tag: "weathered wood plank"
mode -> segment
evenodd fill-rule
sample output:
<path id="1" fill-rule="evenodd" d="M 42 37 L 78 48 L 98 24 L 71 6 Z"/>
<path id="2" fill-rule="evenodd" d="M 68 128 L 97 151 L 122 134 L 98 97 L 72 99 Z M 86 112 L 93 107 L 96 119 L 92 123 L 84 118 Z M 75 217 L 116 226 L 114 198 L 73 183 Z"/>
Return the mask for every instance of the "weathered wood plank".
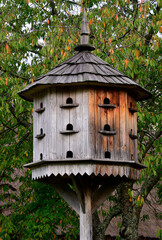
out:
<path id="1" fill-rule="evenodd" d="M 105 180 L 105 183 L 97 190 L 96 191 L 93 196 L 92 199 L 92 213 L 94 213 L 97 208 L 109 197 L 118 185 L 121 182 L 119 181 L 115 181 L 115 178 L 113 181 L 108 179 L 109 180 Z"/>
<path id="2" fill-rule="evenodd" d="M 36 144 L 35 149 L 36 147 L 36 160 L 38 161 L 46 158 L 47 156 L 47 149 L 46 151 L 45 146 L 47 143 L 47 139 L 43 138 L 44 139 L 37 139 L 35 137 L 37 135 L 40 134 L 40 130 L 41 128 L 43 129 L 43 133 L 45 133 L 46 129 L 44 127 L 45 116 L 45 112 L 41 113 L 37 113 L 36 118 L 36 135 L 35 134 L 34 137 L 36 140 L 35 142 Z M 43 106 L 46 106 L 46 91 L 47 93 L 46 89 L 42 94 L 42 92 L 38 92 L 37 97 L 37 108 L 40 107 L 40 104 L 43 104 Z M 42 155 L 41 157 L 39 156 Z"/>
<path id="3" fill-rule="evenodd" d="M 84 190 L 82 186 L 82 179 L 78 176 L 72 176 L 71 179 L 72 177 L 73 184 L 75 188 L 78 200 L 82 209 L 82 212 L 85 213 L 85 203 L 84 194 Z"/>
<path id="4" fill-rule="evenodd" d="M 111 109 L 111 108 L 107 110 L 107 121 L 110 126 L 110 130 L 112 131 L 115 130 L 113 125 L 114 119 L 113 121 L 114 115 L 114 109 Z M 114 136 L 109 136 L 108 139 L 108 144 L 107 148 L 111 155 L 110 157 L 112 161 L 113 160 L 114 160 Z M 107 90 L 107 97 L 110 101 L 111 104 L 113 104 L 113 91 L 111 88 L 108 92 Z"/>
<path id="5" fill-rule="evenodd" d="M 137 135 L 137 112 L 135 112 L 133 116 L 134 120 L 134 123 L 133 121 L 135 135 Z M 137 140 L 138 139 L 134 140 L 134 160 L 137 161 Z M 136 100 L 134 100 L 134 107 L 136 110 Z"/>
<path id="6" fill-rule="evenodd" d="M 55 189 L 64 200 L 79 214 L 80 212 L 79 208 L 80 210 L 79 204 L 76 193 L 67 185 L 67 183 L 62 180 L 58 178 L 54 179 L 49 183 L 49 184 L 55 188 Z"/>
<path id="7" fill-rule="evenodd" d="M 50 119 L 51 117 L 50 122 L 50 130 L 49 137 L 50 135 L 49 152 L 50 152 L 49 155 L 49 159 L 52 160 L 56 159 L 56 152 L 57 152 L 56 148 L 57 138 L 56 140 L 57 132 L 57 101 L 57 93 L 56 88 L 52 88 L 54 89 L 50 89 L 49 107 L 49 113 L 51 114 Z"/>
<path id="8" fill-rule="evenodd" d="M 101 134 L 98 133 L 99 130 L 101 130 L 101 109 L 99 106 L 98 108 L 98 104 L 102 104 L 103 102 L 101 103 L 101 92 L 99 87 L 97 90 L 96 88 L 96 112 L 97 118 L 96 116 L 97 126 L 96 132 L 97 136 L 96 134 L 97 138 L 96 148 L 97 154 L 97 158 L 101 159 L 102 143 L 102 138 Z"/>
<path id="9" fill-rule="evenodd" d="M 77 152 L 77 146 L 76 142 L 77 144 L 78 133 L 76 134 L 69 135 L 69 148 L 73 153 L 73 157 L 76 158 Z M 73 129 L 77 131 L 78 131 L 77 127 L 76 127 L 78 119 L 76 117 L 76 108 L 70 108 L 69 111 L 69 124 L 70 122 L 73 126 Z M 75 87 L 70 87 L 69 90 L 69 97 L 72 98 L 74 104 L 75 102 L 76 104 L 76 92 Z"/>
<path id="10" fill-rule="evenodd" d="M 49 114 L 51 114 L 49 108 L 49 102 L 50 96 L 49 89 L 46 89 L 46 91 L 43 91 L 44 93 L 42 97 L 42 101 L 43 101 L 45 109 L 46 109 L 41 115 L 40 113 L 40 117 L 42 117 L 42 124 L 41 128 L 43 129 L 43 133 L 45 133 L 45 137 L 41 140 L 43 149 L 43 159 L 47 159 L 48 161 L 49 157 L 49 145 L 50 133 L 51 129 L 50 131 L 51 122 L 50 124 L 51 119 L 51 115 Z"/>
<path id="11" fill-rule="evenodd" d="M 136 134 L 134 133 L 134 129 L 133 122 L 134 114 L 133 114 L 129 111 L 129 107 L 132 106 L 133 106 L 133 99 L 130 95 L 128 98 L 128 124 L 129 122 L 128 135 L 129 135 L 132 129 L 132 134 Z M 134 141 L 136 140 L 132 140 L 129 136 L 129 160 L 134 160 Z"/>
<path id="12" fill-rule="evenodd" d="M 96 140 L 95 129 L 95 101 L 94 103 L 95 99 L 95 93 L 93 88 L 90 88 L 89 91 L 89 102 L 88 106 L 89 110 L 89 136 L 90 152 L 90 157 L 93 158 L 95 157 L 95 144 Z"/>
<path id="13" fill-rule="evenodd" d="M 35 153 L 36 161 L 39 161 L 40 159 L 41 148 L 40 141 L 37 139 L 35 137 L 38 133 L 40 133 L 41 120 L 41 116 L 42 115 L 38 114 L 36 116 L 36 121 L 33 123 L 36 124 L 35 133 L 35 135 L 33 136 L 34 138 L 35 146 L 34 147 L 36 152 Z M 36 107 L 37 109 L 39 105 L 40 107 L 40 96 L 38 91 L 36 101 Z"/>
<path id="14" fill-rule="evenodd" d="M 86 186 L 84 191 L 85 205 L 85 213 L 83 213 L 81 206 L 80 209 L 80 240 L 91 240 L 93 239 L 92 230 L 92 217 L 91 200 L 91 189 L 87 187 Z"/>
<path id="15" fill-rule="evenodd" d="M 89 96 L 88 92 L 89 90 L 88 88 L 84 88 L 83 91 L 83 142 L 82 140 L 83 148 L 84 158 L 90 158 L 90 153 L 89 138 L 88 133 L 89 129 L 88 120 L 89 122 L 88 109 L 88 100 Z"/>
<path id="16" fill-rule="evenodd" d="M 129 111 L 128 104 L 128 94 L 126 90 L 125 91 L 125 120 L 126 134 L 125 139 L 126 137 L 126 149 L 125 156 L 125 160 L 130 159 L 129 156 L 129 137 L 128 139 L 129 131 L 129 119 L 128 121 L 129 116 L 129 112 L 128 109 Z"/>
<path id="17" fill-rule="evenodd" d="M 119 92 L 118 90 L 114 90 L 113 97 L 113 102 L 116 106 L 116 109 L 115 107 L 113 114 L 114 112 L 113 116 L 114 120 L 113 126 L 114 124 L 114 130 L 116 130 L 116 135 L 114 135 L 114 160 L 119 160 L 120 150 L 120 138 L 119 123 Z"/>
<path id="18" fill-rule="evenodd" d="M 101 108 L 100 112 L 100 116 L 99 116 L 101 120 L 100 125 L 100 130 L 104 130 L 104 125 L 107 124 L 108 124 L 107 115 L 107 109 L 103 108 Z M 109 150 L 107 150 L 108 144 L 108 137 L 103 135 L 101 135 L 101 158 L 105 158 L 105 152 Z M 102 90 L 100 90 L 101 98 L 101 103 L 104 103 L 104 100 L 107 96 L 107 90 L 100 89 Z"/>
<path id="19" fill-rule="evenodd" d="M 95 153 L 95 158 L 99 158 L 99 139 L 102 137 L 98 135 L 101 135 L 97 133 L 99 132 L 98 131 L 100 128 L 100 120 L 98 112 L 99 110 L 98 104 L 99 104 L 100 99 L 98 95 L 98 89 L 96 88 L 93 90 L 95 91 L 94 95 L 95 93 L 94 102 L 94 109 L 95 121 L 94 125 L 95 123 L 95 130 L 94 128 L 96 138 L 95 143 L 94 149 Z"/>
<path id="20" fill-rule="evenodd" d="M 61 117 L 62 119 L 62 130 L 65 131 L 67 127 L 68 124 L 72 124 L 73 126 L 72 118 L 72 116 L 70 120 L 70 109 L 62 109 L 62 115 L 57 117 Z M 70 149 L 70 135 L 64 135 L 63 133 L 62 138 L 62 157 L 65 158 L 66 158 L 67 153 L 68 151 L 72 151 L 73 153 L 73 149 Z M 65 89 L 62 89 L 62 95 L 63 103 L 66 103 L 67 98 L 71 97 L 70 96 L 70 90 L 68 87 L 65 91 Z"/>
<path id="21" fill-rule="evenodd" d="M 33 109 L 34 107 L 33 116 L 33 160 L 34 162 L 38 160 L 39 160 L 41 159 L 37 159 L 38 143 L 37 145 L 38 140 L 34 137 L 37 135 L 37 131 L 38 125 L 37 127 L 38 123 L 38 115 L 35 111 L 35 109 L 37 109 L 39 107 L 38 102 L 38 97 L 37 95 L 39 94 L 36 94 L 36 96 L 33 102 Z"/>
<path id="22" fill-rule="evenodd" d="M 74 140 L 75 150 L 74 149 L 75 153 L 77 159 L 82 159 L 84 157 L 83 152 L 83 142 L 84 140 L 83 135 L 84 137 L 83 130 L 84 132 L 83 123 L 83 91 L 82 87 L 78 87 L 77 89 L 76 87 L 76 102 L 80 105 L 76 108 L 75 113 L 76 115 L 74 117 L 76 121 L 76 129 L 79 130 L 78 134 L 76 135 Z"/>
<path id="23" fill-rule="evenodd" d="M 127 100 L 128 106 L 127 104 L 128 112 L 128 136 L 131 131 L 132 127 L 132 114 L 129 110 L 130 104 L 132 102 L 131 97 L 128 93 Z M 130 137 L 128 139 L 129 143 L 128 144 L 129 150 L 129 154 L 128 159 L 131 160 L 131 155 L 133 154 L 134 155 L 132 151 L 132 141 Z"/>
<path id="24" fill-rule="evenodd" d="M 62 144 L 62 134 L 60 134 L 60 131 L 62 131 L 63 125 L 62 120 L 62 116 L 63 118 L 62 113 L 63 109 L 60 108 L 60 105 L 64 103 L 63 102 L 62 89 L 61 88 L 57 88 L 56 97 L 56 126 L 57 131 L 56 134 L 56 157 L 57 159 L 61 158 L 59 159 L 65 158 L 65 156 L 63 156 L 62 151 L 63 153 Z"/>
<path id="25" fill-rule="evenodd" d="M 127 158 L 126 149 L 126 134 L 127 136 L 126 127 L 126 95 L 125 91 L 121 90 L 119 92 L 119 97 L 120 113 L 120 157 L 123 161 L 124 160 Z"/>

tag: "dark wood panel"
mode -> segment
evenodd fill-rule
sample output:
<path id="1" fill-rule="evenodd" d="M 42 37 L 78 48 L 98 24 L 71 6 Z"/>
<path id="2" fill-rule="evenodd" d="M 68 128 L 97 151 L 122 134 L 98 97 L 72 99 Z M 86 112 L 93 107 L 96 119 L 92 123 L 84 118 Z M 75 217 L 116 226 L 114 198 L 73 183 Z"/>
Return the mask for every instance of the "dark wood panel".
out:
<path id="1" fill-rule="evenodd" d="M 133 101 L 134 101 L 130 95 L 128 95 L 128 110 L 127 108 L 128 116 L 128 120 L 129 124 L 128 129 L 128 134 L 127 138 L 131 132 L 132 129 L 132 135 L 134 132 L 133 119 L 134 115 L 135 114 L 133 114 L 129 111 L 129 107 L 132 105 L 133 107 Z M 134 160 L 134 140 L 129 137 L 129 160 Z"/>
<path id="2" fill-rule="evenodd" d="M 126 116 L 126 92 L 122 90 L 120 90 L 119 93 L 119 98 L 120 114 L 119 118 L 120 122 L 120 125 L 119 123 L 120 128 L 119 133 L 120 131 L 120 156 L 122 160 L 125 160 L 127 158 L 126 149 L 126 142 L 127 144 L 126 137 L 127 134 L 126 129 L 126 119 L 127 121 Z"/>
<path id="3" fill-rule="evenodd" d="M 119 92 L 118 90 L 114 90 L 113 93 L 113 102 L 116 106 L 116 108 L 114 110 L 114 118 L 113 125 L 115 130 L 116 128 L 116 132 L 117 132 L 115 136 L 114 137 L 114 159 L 117 160 L 119 159 L 120 153 L 120 134 L 119 127 L 120 129 L 119 122 Z"/>
<path id="4" fill-rule="evenodd" d="M 107 109 L 107 122 L 110 127 L 110 131 L 112 131 L 112 132 L 116 130 L 114 129 L 113 128 L 113 123 L 114 113 L 113 115 L 114 109 L 110 108 L 112 109 Z M 114 136 L 109 135 L 111 136 L 108 137 L 108 142 L 107 151 L 109 151 L 111 155 L 110 158 L 110 159 L 114 160 L 114 147 L 113 149 L 114 143 Z M 113 94 L 112 89 L 111 89 L 107 91 L 107 97 L 110 101 L 110 104 L 113 104 Z"/>
<path id="5" fill-rule="evenodd" d="M 100 116 L 101 120 L 100 125 L 100 129 L 98 130 L 104 130 L 105 123 L 106 124 L 108 124 L 107 109 L 100 108 Z M 108 137 L 106 136 L 101 135 L 101 158 L 105 158 L 105 152 L 108 151 Z M 103 103 L 105 98 L 107 97 L 107 90 L 102 90 L 101 88 L 100 92 L 101 96 L 100 100 L 101 98 L 101 103 Z"/>

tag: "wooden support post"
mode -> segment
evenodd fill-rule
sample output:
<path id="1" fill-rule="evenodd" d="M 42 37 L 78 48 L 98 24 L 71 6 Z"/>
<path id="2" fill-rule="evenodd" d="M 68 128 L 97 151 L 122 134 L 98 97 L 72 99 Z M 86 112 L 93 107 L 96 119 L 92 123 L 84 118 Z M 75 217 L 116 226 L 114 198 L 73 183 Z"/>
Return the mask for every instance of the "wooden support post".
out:
<path id="1" fill-rule="evenodd" d="M 94 213 L 97 208 L 112 194 L 115 189 L 119 184 L 122 181 L 120 180 L 115 179 L 117 180 L 109 180 L 108 178 L 107 182 L 105 179 L 105 183 L 100 186 L 100 188 L 95 191 L 92 197 L 92 213 Z"/>
<path id="2" fill-rule="evenodd" d="M 82 182 L 79 176 L 72 176 L 72 180 L 75 188 L 78 200 L 79 204 L 80 202 L 80 207 L 82 208 L 82 212 L 85 213 L 85 206 L 84 191 L 84 187 L 82 186 Z"/>
<path id="3" fill-rule="evenodd" d="M 68 185 L 68 181 L 64 180 L 59 177 L 53 177 L 46 179 L 46 184 L 48 181 L 48 184 L 52 185 L 56 190 L 65 200 L 80 216 L 80 240 L 92 240 L 93 238 L 92 225 L 92 215 L 97 208 L 105 201 L 107 197 L 111 194 L 121 181 L 121 178 L 109 178 L 104 180 L 104 183 L 99 181 L 94 181 L 88 176 L 80 177 L 82 176 L 71 176 L 71 179 L 75 188 L 74 192 Z"/>
<path id="4" fill-rule="evenodd" d="M 85 207 L 85 214 L 83 211 L 82 206 L 80 206 L 80 240 L 92 240 L 92 216 L 91 199 L 91 191 L 90 187 L 88 187 L 84 189 L 84 193 Z"/>

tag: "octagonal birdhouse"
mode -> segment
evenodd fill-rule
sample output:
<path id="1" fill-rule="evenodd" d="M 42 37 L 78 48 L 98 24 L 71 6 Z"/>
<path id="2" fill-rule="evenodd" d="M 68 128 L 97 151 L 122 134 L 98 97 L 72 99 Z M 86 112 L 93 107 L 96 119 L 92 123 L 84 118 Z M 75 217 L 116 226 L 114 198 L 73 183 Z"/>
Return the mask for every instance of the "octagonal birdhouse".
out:
<path id="1" fill-rule="evenodd" d="M 39 178 L 45 176 L 71 174 L 77 175 L 78 173 L 82 175 L 87 174 L 103 175 L 124 176 L 136 179 L 138 178 L 138 169 L 142 167 L 137 163 L 137 116 L 136 101 L 143 100 L 149 97 L 150 93 L 141 87 L 135 82 L 98 57 L 90 52 L 95 49 L 88 44 L 88 38 L 89 32 L 85 12 L 84 13 L 81 32 L 81 44 L 74 49 L 79 52 L 69 59 L 60 64 L 47 73 L 39 77 L 30 85 L 18 93 L 24 100 L 33 101 L 34 105 L 33 138 L 33 163 L 27 165 L 32 168 L 33 178 Z"/>

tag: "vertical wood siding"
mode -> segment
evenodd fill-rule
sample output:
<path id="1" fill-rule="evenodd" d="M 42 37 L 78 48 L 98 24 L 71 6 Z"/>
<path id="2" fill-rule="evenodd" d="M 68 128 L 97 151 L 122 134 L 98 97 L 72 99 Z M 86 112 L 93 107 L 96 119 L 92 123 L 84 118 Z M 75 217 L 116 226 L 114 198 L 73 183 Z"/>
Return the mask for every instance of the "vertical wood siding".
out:
<path id="1" fill-rule="evenodd" d="M 129 110 L 131 104 L 132 102 L 132 108 L 135 109 L 136 109 L 136 102 L 134 98 L 132 96 L 128 95 L 128 116 L 129 122 L 128 120 L 129 124 L 129 132 L 130 134 L 132 128 L 132 134 L 137 135 L 137 113 L 131 113 Z M 134 140 L 129 137 L 129 159 L 133 159 L 132 158 L 136 161 L 137 161 L 137 141 L 135 138 Z"/>
<path id="2" fill-rule="evenodd" d="M 75 108 L 71 109 L 71 118 L 73 118 L 75 130 L 76 130 L 80 131 L 78 133 L 73 135 L 71 141 L 72 148 L 74 153 L 74 157 L 78 158 L 76 159 L 82 158 L 84 157 L 83 152 L 83 143 L 84 145 L 83 134 L 84 129 L 83 126 L 83 92 L 82 88 L 76 88 L 78 89 L 73 89 L 73 92 L 75 92 L 75 98 L 75 102 L 79 104 L 79 106 Z M 71 93 L 71 97 L 73 95 L 74 93 Z"/>
<path id="3" fill-rule="evenodd" d="M 113 124 L 114 126 L 113 122 L 114 124 L 114 108 L 111 108 L 107 110 L 107 122 L 110 127 L 110 128 L 112 131 L 115 130 Z M 108 139 L 108 146 L 107 151 L 109 151 L 111 155 L 111 159 L 114 159 L 114 135 L 107 137 Z M 110 101 L 110 104 L 114 103 L 114 100 L 113 91 L 111 88 L 108 92 L 107 90 L 107 97 Z"/>
<path id="4" fill-rule="evenodd" d="M 49 115 L 50 121 L 50 125 L 48 126 L 50 129 L 50 138 L 49 143 L 50 141 L 49 148 L 49 152 L 50 152 L 49 156 L 49 160 L 56 159 L 57 157 L 57 143 L 59 140 L 57 135 L 61 136 L 58 133 L 57 128 L 57 112 L 60 110 L 58 106 L 57 105 L 57 90 L 55 88 L 51 88 L 50 90 L 49 107 L 49 111 L 50 117 Z"/>
<path id="5" fill-rule="evenodd" d="M 91 156 L 97 159 L 104 159 L 106 150 L 111 154 L 110 160 L 131 160 L 131 155 L 133 155 L 133 160 L 137 160 L 137 140 L 133 140 L 128 136 L 132 128 L 133 134 L 137 135 L 137 114 L 133 112 L 133 114 L 129 112 L 130 102 L 134 105 L 131 107 L 136 108 L 136 101 L 124 90 L 108 88 L 107 89 L 95 88 L 89 88 L 89 129 L 90 147 L 92 155 Z M 116 135 L 111 135 L 109 136 L 98 133 L 99 130 L 103 130 L 105 124 L 110 125 L 110 130 L 115 131 L 116 129 Z M 116 105 L 116 108 L 103 108 L 98 106 L 98 104 L 103 104 L 104 100 L 106 97 L 110 100 L 110 104 Z"/>
<path id="6" fill-rule="evenodd" d="M 72 111 L 68 108 L 64 109 L 65 108 L 61 108 L 61 114 L 59 116 L 57 115 L 58 122 L 60 122 L 60 130 L 63 131 L 61 130 L 65 131 L 66 129 L 67 124 L 71 123 L 74 127 L 74 125 L 73 121 L 72 116 L 70 120 L 70 111 Z M 70 139 L 71 135 L 67 135 L 61 134 L 61 140 L 60 144 L 62 144 L 62 155 L 60 157 L 61 159 L 65 159 L 66 158 L 66 154 L 68 151 L 72 151 L 73 153 L 73 149 L 71 149 L 70 144 Z M 66 99 L 70 97 L 70 90 L 68 89 L 64 89 L 64 93 L 62 90 L 62 98 L 63 102 L 58 105 L 62 104 L 66 104 Z M 61 124 L 60 118 L 62 119 L 62 123 Z M 74 102 L 74 99 L 73 100 Z"/>
<path id="7" fill-rule="evenodd" d="M 128 136 L 132 129 L 132 134 L 137 135 L 137 114 L 129 112 L 130 103 L 132 103 L 132 108 L 136 108 L 136 102 L 132 96 L 125 91 L 120 89 L 89 87 L 69 87 L 63 88 L 59 87 L 55 88 L 50 88 L 39 93 L 35 96 L 34 105 L 34 110 L 40 108 L 40 104 L 42 101 L 45 111 L 41 113 L 33 112 L 34 121 L 33 128 L 34 136 L 33 143 L 34 141 L 33 160 L 38 162 L 40 159 L 40 153 L 43 153 L 43 160 L 49 160 L 66 159 L 66 154 L 69 150 L 73 152 L 73 159 L 85 159 L 89 158 L 102 159 L 109 159 L 105 157 L 105 152 L 111 152 L 110 160 L 132 160 L 137 160 L 137 140 L 133 140 Z M 61 108 L 60 105 L 64 105 L 69 97 L 73 98 L 73 103 L 79 104 L 79 106 L 70 108 Z M 110 125 L 110 131 L 116 131 L 116 135 L 104 135 L 98 132 L 104 129 L 105 124 Z M 66 131 L 67 124 L 73 124 L 73 130 L 80 132 L 72 134 L 61 134 L 60 131 Z M 107 108 L 99 107 L 98 104 L 103 104 L 106 97 L 110 100 L 110 104 L 116 105 L 116 108 Z M 44 138 L 40 139 L 35 138 L 36 135 L 40 133 L 40 128 L 43 128 L 43 132 L 46 134 Z"/>
<path id="8" fill-rule="evenodd" d="M 47 90 L 46 90 L 42 93 L 37 93 L 37 95 L 34 101 L 34 112 L 33 116 L 34 120 L 33 125 L 33 146 L 34 144 L 33 151 L 33 157 L 34 161 L 38 161 L 40 160 L 40 156 L 41 152 L 43 155 L 43 159 L 48 159 L 49 157 L 49 124 L 50 126 L 49 119 L 49 106 L 48 108 L 49 100 L 49 94 Z M 43 133 L 45 133 L 45 137 L 41 139 L 38 139 L 34 137 L 39 134 L 40 134 L 40 130 L 41 128 L 43 129 Z M 45 111 L 41 113 L 36 113 L 35 110 L 40 108 L 40 104 L 43 103 L 43 107 L 45 107 Z"/>

